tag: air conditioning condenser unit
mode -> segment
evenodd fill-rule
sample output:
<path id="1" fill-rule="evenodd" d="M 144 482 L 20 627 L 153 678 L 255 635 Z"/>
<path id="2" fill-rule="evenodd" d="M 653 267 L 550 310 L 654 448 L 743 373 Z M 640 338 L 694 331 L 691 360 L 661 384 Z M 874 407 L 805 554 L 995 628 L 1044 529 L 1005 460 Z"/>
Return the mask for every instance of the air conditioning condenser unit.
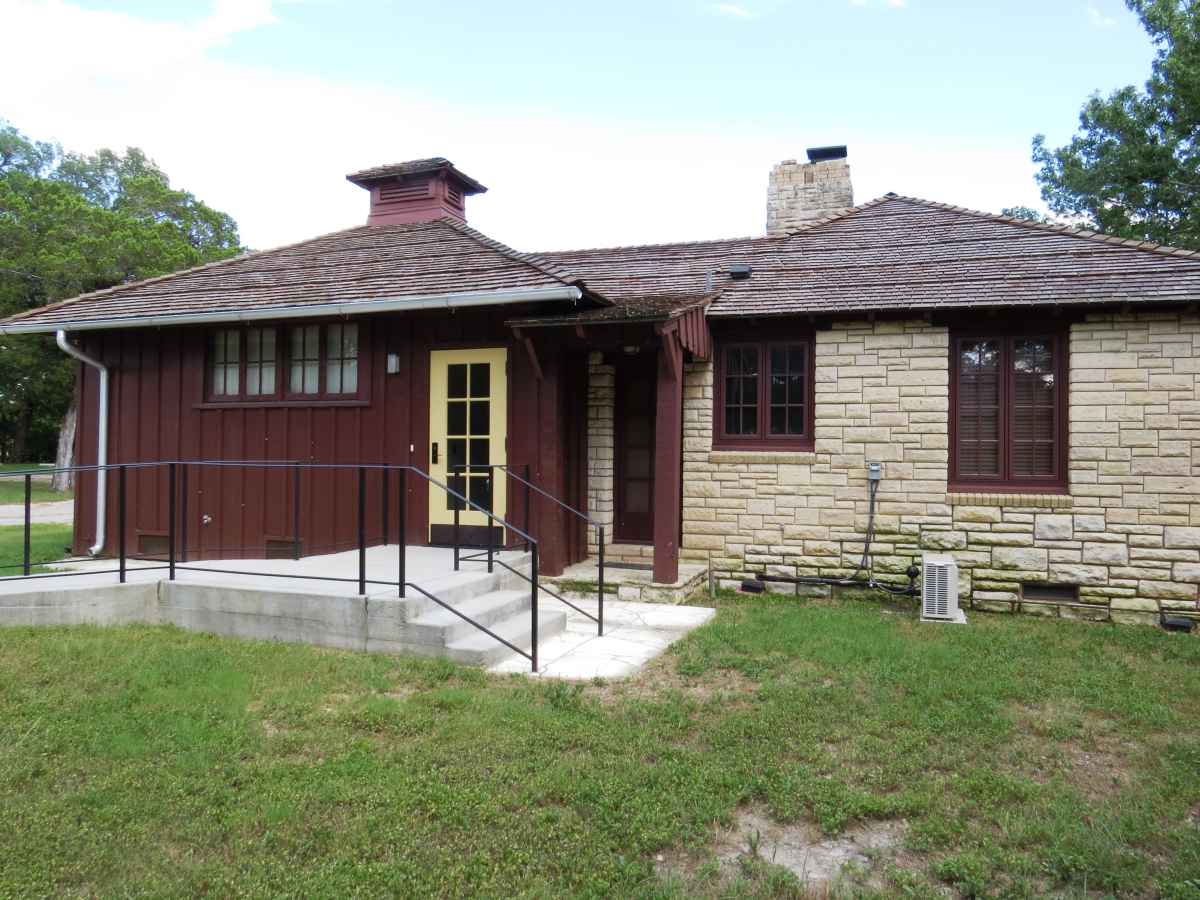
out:
<path id="1" fill-rule="evenodd" d="M 922 590 L 922 608 L 921 617 L 923 621 L 936 621 L 966 624 L 965 614 L 958 607 L 958 566 L 952 555 L 927 553 L 922 556 L 923 585 Z"/>

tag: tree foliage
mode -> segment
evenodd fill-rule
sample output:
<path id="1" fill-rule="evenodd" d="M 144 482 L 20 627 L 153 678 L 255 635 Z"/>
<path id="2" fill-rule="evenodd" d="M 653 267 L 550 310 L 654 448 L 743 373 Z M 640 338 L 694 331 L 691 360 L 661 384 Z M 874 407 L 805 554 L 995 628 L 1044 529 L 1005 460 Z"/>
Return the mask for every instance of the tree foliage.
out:
<path id="1" fill-rule="evenodd" d="M 234 255 L 242 250 L 234 219 L 197 200 L 192 194 L 171 187 L 168 177 L 140 150 L 131 147 L 123 154 L 104 149 L 92 155 L 66 153 L 55 144 L 30 140 L 11 125 L 0 121 L 0 318 L 83 293 L 162 274 Z M 71 400 L 74 366 L 45 336 L 5 336 L 0 338 L 0 459 L 43 459 L 52 457 L 59 424 Z"/>
<path id="2" fill-rule="evenodd" d="M 1042 134 L 1033 139 L 1033 160 L 1042 166 L 1037 176 L 1045 202 L 1053 212 L 1111 235 L 1150 240 L 1194 249 L 1200 247 L 1200 99 L 1200 0 L 1126 0 L 1127 6 L 1138 16 L 1157 49 L 1151 76 L 1142 90 L 1130 85 L 1103 97 L 1095 93 L 1080 111 L 1080 130 L 1067 146 L 1049 149 Z"/>

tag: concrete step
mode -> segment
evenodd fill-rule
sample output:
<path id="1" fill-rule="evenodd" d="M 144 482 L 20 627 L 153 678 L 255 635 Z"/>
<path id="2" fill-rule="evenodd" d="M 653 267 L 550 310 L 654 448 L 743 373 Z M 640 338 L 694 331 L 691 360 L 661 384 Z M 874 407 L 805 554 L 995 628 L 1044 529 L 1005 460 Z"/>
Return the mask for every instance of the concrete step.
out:
<path id="1" fill-rule="evenodd" d="M 481 624 L 490 627 L 495 623 L 511 617 L 523 610 L 528 610 L 530 601 L 530 590 L 495 590 L 490 592 L 456 602 L 447 601 L 454 609 Z M 422 643 L 445 645 L 470 633 L 478 633 L 478 629 L 447 609 L 435 605 L 407 624 L 415 639 Z"/>
<path id="2" fill-rule="evenodd" d="M 471 628 L 471 633 L 463 636 L 446 645 L 444 655 L 448 658 L 468 665 L 489 666 L 513 654 L 511 649 L 478 629 Z M 495 633 L 511 643 L 527 651 L 531 645 L 531 616 L 527 606 L 524 611 L 487 626 Z M 544 646 L 546 639 L 564 632 L 566 624 L 566 613 L 540 608 L 538 617 L 539 646 Z"/>

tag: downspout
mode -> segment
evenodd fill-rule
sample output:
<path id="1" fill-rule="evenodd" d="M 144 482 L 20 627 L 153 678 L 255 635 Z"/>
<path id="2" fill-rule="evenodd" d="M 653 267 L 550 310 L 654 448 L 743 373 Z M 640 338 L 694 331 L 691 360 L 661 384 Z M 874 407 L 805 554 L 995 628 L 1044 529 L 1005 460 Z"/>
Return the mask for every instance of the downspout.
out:
<path id="1" fill-rule="evenodd" d="M 56 341 L 59 348 L 68 355 L 97 370 L 99 376 L 96 465 L 97 465 L 95 542 L 88 552 L 92 556 L 97 556 L 103 551 L 106 540 L 106 473 L 108 438 L 108 418 L 109 370 L 103 363 L 87 354 L 69 342 L 67 332 L 59 329 L 56 333 Z"/>

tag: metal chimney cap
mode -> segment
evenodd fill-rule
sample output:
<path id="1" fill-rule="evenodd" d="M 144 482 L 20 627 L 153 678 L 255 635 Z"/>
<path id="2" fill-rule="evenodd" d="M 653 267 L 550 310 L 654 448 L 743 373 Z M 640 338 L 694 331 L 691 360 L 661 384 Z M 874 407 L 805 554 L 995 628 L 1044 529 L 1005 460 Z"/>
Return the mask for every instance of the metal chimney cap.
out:
<path id="1" fill-rule="evenodd" d="M 815 162 L 831 160 L 844 159 L 848 156 L 847 145 L 837 145 L 835 146 L 829 146 L 810 148 L 806 150 L 807 155 L 810 162 Z"/>

